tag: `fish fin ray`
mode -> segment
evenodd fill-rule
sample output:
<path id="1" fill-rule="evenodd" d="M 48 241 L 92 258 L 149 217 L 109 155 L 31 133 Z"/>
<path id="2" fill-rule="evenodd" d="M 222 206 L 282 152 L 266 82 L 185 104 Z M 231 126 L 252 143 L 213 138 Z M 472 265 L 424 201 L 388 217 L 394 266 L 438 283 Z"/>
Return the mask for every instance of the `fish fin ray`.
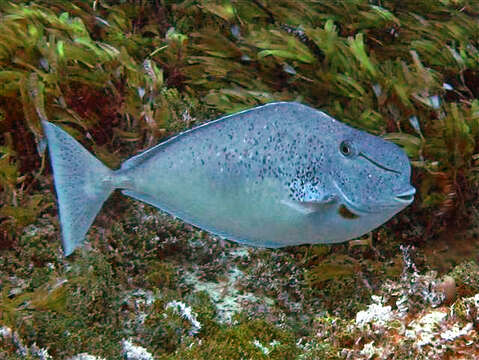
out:
<path id="1" fill-rule="evenodd" d="M 293 209 L 306 215 L 320 211 L 325 207 L 333 204 L 336 200 L 336 196 L 330 196 L 320 200 L 306 201 L 296 201 L 288 199 L 286 200 L 281 200 L 281 203 Z"/>
<path id="2" fill-rule="evenodd" d="M 70 135 L 59 127 L 43 120 L 43 127 L 47 140 L 54 178 L 54 182 L 57 196 L 62 237 L 62 243 L 65 256 L 70 255 L 76 247 L 82 244 L 86 234 L 105 200 L 109 197 L 114 188 L 111 182 L 106 180 L 114 173 L 97 159 Z"/>

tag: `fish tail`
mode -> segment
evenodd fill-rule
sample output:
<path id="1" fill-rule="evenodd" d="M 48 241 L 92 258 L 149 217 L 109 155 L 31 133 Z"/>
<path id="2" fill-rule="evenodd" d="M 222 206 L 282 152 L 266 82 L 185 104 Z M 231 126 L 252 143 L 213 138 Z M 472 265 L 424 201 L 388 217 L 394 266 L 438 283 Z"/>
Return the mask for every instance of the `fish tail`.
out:
<path id="1" fill-rule="evenodd" d="M 58 204 L 64 254 L 68 256 L 73 252 L 75 248 L 83 243 L 86 234 L 103 204 L 115 187 L 112 181 L 113 171 L 108 168 L 65 131 L 49 122 L 43 121 L 43 127 L 46 135 L 53 172 Z"/>

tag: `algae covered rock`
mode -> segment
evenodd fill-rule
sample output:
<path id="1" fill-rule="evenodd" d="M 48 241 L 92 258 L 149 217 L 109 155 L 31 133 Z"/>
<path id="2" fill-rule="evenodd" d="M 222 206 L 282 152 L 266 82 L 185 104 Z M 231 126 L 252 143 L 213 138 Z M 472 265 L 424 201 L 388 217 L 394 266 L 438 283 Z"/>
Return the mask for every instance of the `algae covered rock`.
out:
<path id="1" fill-rule="evenodd" d="M 133 356 L 163 360 L 184 359 L 471 359 L 479 357 L 479 274 L 477 262 L 477 210 L 479 117 L 478 1 L 389 0 L 381 1 L 200 1 L 50 1 L 0 1 L 0 333 L 0 359 L 119 359 Z M 247 249 L 213 237 L 150 208 L 113 194 L 92 227 L 86 242 L 88 249 L 68 259 L 62 257 L 50 169 L 45 155 L 41 120 L 47 118 L 63 127 L 106 164 L 117 169 L 121 160 L 208 119 L 274 101 L 297 101 L 321 110 L 342 121 L 402 146 L 414 167 L 412 181 L 419 193 L 413 205 L 360 244 L 286 248 L 282 250 Z M 424 254 L 429 246 L 433 257 L 448 259 L 446 267 L 437 266 Z M 454 278 L 456 296 L 447 302 L 447 288 L 452 286 L 446 275 Z M 461 237 L 459 256 L 451 259 L 455 239 Z M 447 234 L 448 247 L 443 251 L 436 234 Z"/>

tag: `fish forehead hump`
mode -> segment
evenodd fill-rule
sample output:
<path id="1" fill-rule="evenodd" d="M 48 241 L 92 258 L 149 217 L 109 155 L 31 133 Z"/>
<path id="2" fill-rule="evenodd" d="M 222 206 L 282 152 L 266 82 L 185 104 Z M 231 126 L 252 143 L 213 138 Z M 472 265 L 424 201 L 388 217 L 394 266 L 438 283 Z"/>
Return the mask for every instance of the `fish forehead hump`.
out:
<path id="1" fill-rule="evenodd" d="M 394 143 L 385 140 L 380 137 L 372 135 L 368 133 L 354 129 L 355 135 L 352 141 L 359 156 L 353 161 L 348 161 L 348 159 L 342 159 L 337 169 L 333 169 L 335 181 L 342 179 L 343 184 L 342 189 L 351 199 L 359 202 L 361 197 L 363 197 L 362 202 L 369 202 L 372 206 L 374 202 L 379 202 L 386 198 L 391 198 L 410 189 L 411 168 L 409 159 L 404 150 Z M 359 188 L 362 192 L 358 192 Z"/>
<path id="2" fill-rule="evenodd" d="M 403 149 L 397 145 L 378 136 L 375 136 L 366 132 L 354 129 L 356 134 L 355 141 L 359 151 L 363 154 L 373 159 L 380 164 L 390 169 L 393 169 L 399 173 L 405 175 L 406 179 L 410 174 L 411 167 L 409 159 Z"/>

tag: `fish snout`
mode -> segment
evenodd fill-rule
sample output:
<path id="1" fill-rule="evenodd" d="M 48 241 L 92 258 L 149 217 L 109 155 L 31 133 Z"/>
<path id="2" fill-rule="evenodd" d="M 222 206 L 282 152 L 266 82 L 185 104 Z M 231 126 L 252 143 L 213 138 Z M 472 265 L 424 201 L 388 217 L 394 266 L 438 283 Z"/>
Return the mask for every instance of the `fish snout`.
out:
<path id="1" fill-rule="evenodd" d="M 413 202 L 414 198 L 414 194 L 416 193 L 416 189 L 414 187 L 410 187 L 409 189 L 394 196 L 395 201 L 408 205 Z"/>

